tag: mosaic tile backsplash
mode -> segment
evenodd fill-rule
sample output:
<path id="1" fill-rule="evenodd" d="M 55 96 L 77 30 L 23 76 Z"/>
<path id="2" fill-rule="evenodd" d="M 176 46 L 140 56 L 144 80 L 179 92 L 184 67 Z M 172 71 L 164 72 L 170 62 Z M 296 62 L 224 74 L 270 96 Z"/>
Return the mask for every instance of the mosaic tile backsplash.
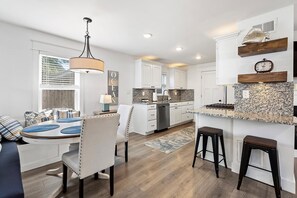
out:
<path id="1" fill-rule="evenodd" d="M 293 115 L 293 108 L 294 86 L 294 82 L 286 82 L 284 83 L 275 83 L 239 84 L 234 84 L 235 104 L 235 111 L 242 112 L 265 113 L 283 115 Z M 249 98 L 243 98 L 243 90 L 249 90 Z"/>
<path id="2" fill-rule="evenodd" d="M 193 89 L 181 90 L 171 90 L 170 88 L 169 92 L 170 98 L 171 96 L 171 101 L 194 101 L 194 91 Z M 133 103 L 137 103 L 141 102 L 142 99 L 148 99 L 151 103 L 153 99 L 153 92 L 156 90 L 152 89 L 138 89 L 134 88 L 133 91 Z M 163 96 L 158 96 L 158 101 L 162 101 L 163 97 Z M 165 96 L 164 95 L 164 100 L 167 100 L 168 98 L 169 97 Z M 144 91 L 144 95 L 142 94 Z"/>

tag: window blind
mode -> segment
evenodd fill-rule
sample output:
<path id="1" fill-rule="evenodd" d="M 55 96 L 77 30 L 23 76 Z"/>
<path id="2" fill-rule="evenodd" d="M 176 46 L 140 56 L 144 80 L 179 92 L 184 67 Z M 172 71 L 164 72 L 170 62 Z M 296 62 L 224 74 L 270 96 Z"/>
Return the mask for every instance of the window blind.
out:
<path id="1" fill-rule="evenodd" d="M 75 85 L 75 75 L 73 72 L 69 71 L 69 60 L 67 59 L 49 56 L 41 55 L 42 73 L 42 77 L 41 84 L 44 85 Z"/>

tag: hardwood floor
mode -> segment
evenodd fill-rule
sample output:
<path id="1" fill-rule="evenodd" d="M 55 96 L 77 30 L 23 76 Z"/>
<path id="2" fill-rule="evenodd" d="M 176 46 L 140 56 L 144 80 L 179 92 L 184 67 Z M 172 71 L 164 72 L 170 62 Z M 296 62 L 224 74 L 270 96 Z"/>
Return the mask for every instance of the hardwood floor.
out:
<path id="1" fill-rule="evenodd" d="M 190 197 L 207 197 L 211 198 L 218 197 L 246 198 L 267 197 L 275 197 L 274 188 L 244 177 L 240 192 L 236 188 L 238 175 L 225 168 L 220 165 L 220 179 L 215 178 L 214 164 L 197 158 L 195 168 L 191 167 L 193 158 L 194 146 L 194 142 L 188 144 L 176 151 L 170 154 L 166 154 L 148 147 L 144 145 L 144 142 L 176 131 L 184 127 L 192 126 L 192 123 L 173 128 L 165 132 L 144 136 L 134 133 L 130 134 L 129 147 L 129 163 L 124 163 L 124 144 L 118 147 L 118 155 L 123 156 L 116 160 L 115 173 L 115 193 L 113 197 L 146 198 L 151 198 L 160 197 L 164 198 L 179 197 L 185 198 Z M 48 166 L 23 173 L 23 182 L 26 197 L 38 198 L 49 197 L 52 191 L 61 185 L 62 179 L 58 177 L 45 175 L 46 170 L 62 164 L 57 163 Z M 109 180 L 94 180 L 92 176 L 85 180 L 85 197 L 109 197 Z M 60 197 L 78 197 L 78 179 L 74 179 L 69 182 L 67 194 L 60 194 Z M 286 192 L 282 191 L 282 197 L 289 198 L 296 196 Z"/>

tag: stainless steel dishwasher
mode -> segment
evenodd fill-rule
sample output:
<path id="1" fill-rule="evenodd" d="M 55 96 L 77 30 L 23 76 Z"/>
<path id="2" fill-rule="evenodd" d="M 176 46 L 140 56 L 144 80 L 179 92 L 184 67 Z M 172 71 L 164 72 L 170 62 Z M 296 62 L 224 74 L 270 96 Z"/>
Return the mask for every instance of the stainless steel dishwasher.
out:
<path id="1" fill-rule="evenodd" d="M 170 125 L 170 110 L 169 103 L 159 103 L 161 104 L 157 104 L 157 132 L 163 130 L 167 129 Z"/>

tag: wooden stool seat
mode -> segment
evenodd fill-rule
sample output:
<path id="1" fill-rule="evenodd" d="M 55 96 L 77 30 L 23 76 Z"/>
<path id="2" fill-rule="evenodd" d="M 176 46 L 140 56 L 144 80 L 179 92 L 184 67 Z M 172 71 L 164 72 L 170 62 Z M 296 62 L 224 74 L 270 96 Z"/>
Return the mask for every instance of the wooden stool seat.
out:
<path id="1" fill-rule="evenodd" d="M 245 176 L 247 172 L 248 167 L 253 165 L 249 165 L 249 162 L 252 149 L 258 149 L 268 153 L 271 169 L 271 171 L 273 179 L 276 197 L 279 198 L 281 197 L 281 193 L 280 178 L 278 162 L 277 145 L 277 141 L 260 137 L 252 136 L 246 136 L 243 140 L 243 145 L 241 161 L 237 188 L 239 191 L 243 178 Z M 259 167 L 252 166 L 254 167 L 255 168 L 259 168 Z"/>
<path id="2" fill-rule="evenodd" d="M 210 134 L 208 135 L 216 134 L 220 136 L 224 135 L 223 134 L 223 130 L 221 129 L 209 127 L 202 127 L 198 129 L 198 131 L 204 134 Z"/>
<path id="3" fill-rule="evenodd" d="M 244 140 L 245 143 L 251 144 L 255 146 L 264 147 L 262 148 L 276 149 L 277 147 L 277 141 L 270 139 L 264 138 L 253 136 L 248 135 L 248 136 L 245 137 Z"/>
<path id="4" fill-rule="evenodd" d="M 211 137 L 212 141 L 213 150 L 213 154 L 215 169 L 216 175 L 218 179 L 219 175 L 219 166 L 220 160 L 219 162 L 219 156 L 223 156 L 223 158 L 221 161 L 224 160 L 225 167 L 227 168 L 227 164 L 226 160 L 224 143 L 223 132 L 223 130 L 221 129 L 209 127 L 202 127 L 198 129 L 195 147 L 195 151 L 194 156 L 192 167 L 194 167 L 197 156 L 198 153 L 203 152 L 203 159 L 205 159 L 206 151 L 210 152 L 212 151 L 208 151 L 207 148 L 208 137 Z M 201 135 L 202 137 L 203 135 L 203 148 L 201 151 L 197 152 L 198 150 L 199 143 Z M 219 139 L 221 143 L 222 153 L 223 154 L 219 154 L 219 149 L 218 145 L 219 143 Z"/>

